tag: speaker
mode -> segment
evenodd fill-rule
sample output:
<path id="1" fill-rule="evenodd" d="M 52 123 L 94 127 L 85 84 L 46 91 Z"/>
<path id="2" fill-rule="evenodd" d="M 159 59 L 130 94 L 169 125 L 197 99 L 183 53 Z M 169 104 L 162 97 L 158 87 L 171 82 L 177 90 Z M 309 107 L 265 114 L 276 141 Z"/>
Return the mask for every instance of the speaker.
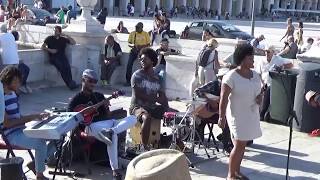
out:
<path id="1" fill-rule="evenodd" d="M 304 132 L 310 133 L 312 130 L 320 128 L 320 119 L 319 121 L 320 113 L 320 109 L 314 108 L 309 105 L 305 99 L 305 95 L 309 90 L 320 91 L 320 64 L 316 63 L 304 63 L 300 65 L 300 72 L 297 77 L 296 90 L 295 92 L 294 107 L 299 125 L 293 120 L 293 125 L 294 129 L 299 131 Z"/>

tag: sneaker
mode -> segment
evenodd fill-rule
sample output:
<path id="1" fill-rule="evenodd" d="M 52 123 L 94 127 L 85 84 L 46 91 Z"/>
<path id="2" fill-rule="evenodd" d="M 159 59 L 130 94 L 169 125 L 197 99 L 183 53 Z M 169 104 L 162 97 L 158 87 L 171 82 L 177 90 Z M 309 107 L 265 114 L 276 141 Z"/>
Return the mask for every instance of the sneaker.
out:
<path id="1" fill-rule="evenodd" d="M 27 89 L 28 93 L 32 93 L 34 91 L 27 85 L 24 87 Z"/>
<path id="2" fill-rule="evenodd" d="M 122 180 L 122 175 L 120 173 L 116 173 L 118 174 L 113 175 L 113 180 Z"/>
<path id="3" fill-rule="evenodd" d="M 111 145 L 112 143 L 112 137 L 113 133 L 112 129 L 105 129 L 101 130 L 98 134 L 99 136 L 107 145 Z"/>
<path id="4" fill-rule="evenodd" d="M 25 94 L 28 94 L 28 91 L 25 86 L 21 86 L 19 89 L 19 91 Z"/>
<path id="5" fill-rule="evenodd" d="M 101 80 L 101 82 L 102 86 L 106 86 L 109 85 L 109 84 L 107 80 Z"/>

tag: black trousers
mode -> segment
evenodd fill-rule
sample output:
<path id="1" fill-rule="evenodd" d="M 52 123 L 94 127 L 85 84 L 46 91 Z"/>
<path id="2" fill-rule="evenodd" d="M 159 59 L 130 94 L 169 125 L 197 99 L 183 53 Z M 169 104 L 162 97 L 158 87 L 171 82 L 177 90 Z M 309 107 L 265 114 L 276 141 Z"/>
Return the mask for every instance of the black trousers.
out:
<path id="1" fill-rule="evenodd" d="M 119 66 L 119 62 L 118 61 L 120 60 L 116 59 L 118 60 L 113 61 L 108 64 L 106 64 L 103 62 L 102 61 L 101 68 L 101 80 L 105 80 L 109 82 L 113 73 L 117 66 Z"/>
<path id="2" fill-rule="evenodd" d="M 138 51 L 134 50 L 131 50 L 129 56 L 127 67 L 126 72 L 126 79 L 127 83 L 130 83 L 131 82 L 132 70 L 134 62 L 137 59 L 138 55 Z"/>
<path id="3" fill-rule="evenodd" d="M 270 86 L 267 86 L 265 91 L 264 94 L 263 98 L 262 107 L 260 113 L 260 118 L 263 119 L 265 119 L 263 118 L 267 115 L 266 114 L 268 111 L 270 104 Z"/>
<path id="4" fill-rule="evenodd" d="M 50 63 L 56 67 L 56 68 L 60 73 L 63 80 L 67 86 L 71 89 L 75 86 L 75 82 L 72 80 L 72 76 L 70 64 L 66 56 L 64 55 L 58 55 L 56 56 L 51 56 L 49 59 Z"/>

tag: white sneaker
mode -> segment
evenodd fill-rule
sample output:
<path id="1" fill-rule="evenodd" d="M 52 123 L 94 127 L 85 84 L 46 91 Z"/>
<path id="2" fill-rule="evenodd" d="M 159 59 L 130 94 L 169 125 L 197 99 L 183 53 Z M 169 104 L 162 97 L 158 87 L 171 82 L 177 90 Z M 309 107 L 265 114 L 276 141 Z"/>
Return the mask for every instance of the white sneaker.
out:
<path id="1" fill-rule="evenodd" d="M 28 91 L 25 86 L 21 86 L 19 89 L 19 91 L 25 94 L 29 93 L 28 92 Z"/>
<path id="2" fill-rule="evenodd" d="M 32 93 L 34 91 L 27 85 L 24 87 L 27 89 L 28 93 Z"/>

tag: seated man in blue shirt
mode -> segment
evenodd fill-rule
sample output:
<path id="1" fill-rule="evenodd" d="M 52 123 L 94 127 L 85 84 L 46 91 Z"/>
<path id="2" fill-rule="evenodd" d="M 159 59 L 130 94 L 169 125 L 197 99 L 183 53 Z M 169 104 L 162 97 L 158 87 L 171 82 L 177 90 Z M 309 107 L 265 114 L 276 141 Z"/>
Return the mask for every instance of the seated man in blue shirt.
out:
<path id="1" fill-rule="evenodd" d="M 45 170 L 45 161 L 48 156 L 49 155 L 55 152 L 56 149 L 54 143 L 49 143 L 49 145 L 46 144 L 46 140 L 42 139 L 29 138 L 23 133 L 23 129 L 26 127 L 25 124 L 31 121 L 41 121 L 49 116 L 49 113 L 34 114 L 23 116 L 21 115 L 19 105 L 19 101 L 18 97 L 15 92 L 17 91 L 20 85 L 22 78 L 20 71 L 16 67 L 12 66 L 7 66 L 1 71 L 0 75 L 0 79 L 3 84 L 4 93 L 4 97 L 5 111 L 4 119 L 1 126 L 5 129 L 5 134 L 10 144 L 23 148 L 30 149 L 35 149 L 35 162 L 36 180 L 44 180 L 48 179 L 42 174 Z"/>

